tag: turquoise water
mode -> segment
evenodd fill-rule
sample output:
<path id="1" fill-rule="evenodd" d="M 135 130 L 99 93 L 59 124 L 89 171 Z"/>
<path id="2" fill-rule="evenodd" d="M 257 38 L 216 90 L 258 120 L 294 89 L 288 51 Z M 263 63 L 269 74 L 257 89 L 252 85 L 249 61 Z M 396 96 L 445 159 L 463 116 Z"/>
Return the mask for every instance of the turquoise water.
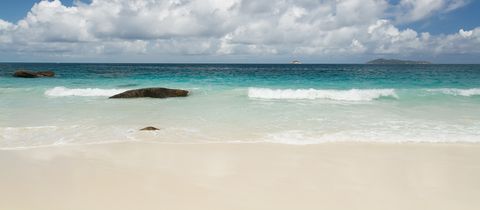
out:
<path id="1" fill-rule="evenodd" d="M 480 65 L 289 65 L 195 64 L 16 64 L 0 64 L 0 149 L 8 149 L 79 144 L 88 144 L 131 141 L 144 141 L 170 143 L 243 142 L 247 143 L 262 142 L 293 144 L 312 144 L 341 141 L 380 142 L 480 142 Z M 108 96 L 127 90 L 143 87 L 162 87 L 188 89 L 192 93 L 186 98 L 109 100 Z M 17 69 L 42 70 L 54 70 L 58 75 L 54 78 L 39 78 L 35 79 L 15 78 L 10 75 Z M 160 127 L 160 131 L 139 133 L 138 129 L 147 126 Z"/>

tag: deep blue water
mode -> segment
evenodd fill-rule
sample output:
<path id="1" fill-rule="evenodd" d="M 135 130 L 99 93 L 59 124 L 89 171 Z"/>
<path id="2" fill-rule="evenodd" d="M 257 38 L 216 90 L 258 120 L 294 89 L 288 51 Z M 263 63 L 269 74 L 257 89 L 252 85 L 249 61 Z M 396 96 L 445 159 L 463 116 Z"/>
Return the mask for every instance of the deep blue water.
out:
<path id="1" fill-rule="evenodd" d="M 13 63 L 15 64 L 0 64 L 1 87 L 9 86 L 24 85 L 23 81 L 11 78 L 11 74 L 17 69 L 42 70 L 54 70 L 58 75 L 54 79 L 30 81 L 37 85 L 59 84 L 60 85 L 72 83 L 79 86 L 95 83 L 102 83 L 106 86 L 128 85 L 123 82 L 130 81 L 140 85 L 149 81 L 159 81 L 169 83 L 193 85 L 210 85 L 247 87 L 254 86 L 300 88 L 412 88 L 473 88 L 480 87 L 480 65 L 330 65 L 312 65 L 304 64 L 300 65 L 280 64 L 139 64 L 30 64 Z"/>

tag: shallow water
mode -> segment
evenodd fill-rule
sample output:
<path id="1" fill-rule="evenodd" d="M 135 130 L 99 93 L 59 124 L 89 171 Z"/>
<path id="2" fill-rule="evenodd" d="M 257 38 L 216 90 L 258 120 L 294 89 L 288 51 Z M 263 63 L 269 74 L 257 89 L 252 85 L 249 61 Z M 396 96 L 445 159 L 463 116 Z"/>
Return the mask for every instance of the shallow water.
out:
<path id="1" fill-rule="evenodd" d="M 191 64 L 0 64 L 0 149 L 8 149 L 58 145 L 101 143 L 128 141 L 150 141 L 174 143 L 219 142 L 268 142 L 292 144 L 312 144 L 336 141 L 425 142 L 480 142 L 480 65 L 291 65 Z M 130 89 L 143 87 L 163 87 L 187 89 L 192 93 L 186 98 L 109 100 L 108 96 Z M 15 69 L 54 70 L 58 75 L 54 78 L 23 79 L 10 76 Z M 139 133 L 138 129 L 147 126 L 160 127 L 160 131 Z"/>

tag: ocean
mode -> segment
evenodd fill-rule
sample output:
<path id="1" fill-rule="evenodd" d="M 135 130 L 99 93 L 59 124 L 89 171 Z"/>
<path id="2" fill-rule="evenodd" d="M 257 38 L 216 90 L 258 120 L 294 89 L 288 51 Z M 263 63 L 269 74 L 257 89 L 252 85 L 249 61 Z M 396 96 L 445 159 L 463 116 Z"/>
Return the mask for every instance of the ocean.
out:
<path id="1" fill-rule="evenodd" d="M 396 143 L 410 142 L 475 143 L 480 142 L 480 65 L 395 65 L 273 64 L 70 64 L 0 63 L 0 150 L 70 145 L 97 144 L 135 141 L 144 141 L 156 143 L 269 143 L 304 145 L 331 142 L 373 142 Z M 155 99 L 151 98 L 129 99 L 107 99 L 112 95 L 128 90 L 146 87 L 161 87 L 185 89 L 191 92 L 187 98 Z M 57 73 L 55 78 L 16 78 L 11 75 L 16 69 L 41 70 L 52 70 Z M 138 130 L 147 126 L 159 127 L 159 131 L 147 132 Z"/>

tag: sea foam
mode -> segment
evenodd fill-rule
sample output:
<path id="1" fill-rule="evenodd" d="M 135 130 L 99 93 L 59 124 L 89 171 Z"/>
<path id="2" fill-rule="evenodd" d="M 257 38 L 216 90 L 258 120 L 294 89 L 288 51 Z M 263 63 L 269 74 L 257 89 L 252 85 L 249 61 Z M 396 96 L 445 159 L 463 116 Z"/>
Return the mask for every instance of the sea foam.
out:
<path id="1" fill-rule="evenodd" d="M 280 89 L 258 88 L 248 88 L 248 97 L 252 98 L 265 99 L 323 99 L 343 101 L 369 101 L 377 99 L 383 97 L 389 97 L 398 98 L 398 97 L 394 89 L 356 89 L 344 90 L 322 89 Z"/>
<path id="2" fill-rule="evenodd" d="M 437 92 L 449 95 L 462 96 L 463 96 L 467 97 L 480 95 L 480 88 L 463 89 L 451 88 L 440 88 L 438 89 L 429 89 L 426 91 L 433 92 Z"/>
<path id="3" fill-rule="evenodd" d="M 126 91 L 126 89 L 108 89 L 90 88 L 76 89 L 72 89 L 64 87 L 57 87 L 50 89 L 46 90 L 44 94 L 48 96 L 58 97 L 73 96 L 82 96 L 86 97 L 91 96 L 110 96 Z"/>

